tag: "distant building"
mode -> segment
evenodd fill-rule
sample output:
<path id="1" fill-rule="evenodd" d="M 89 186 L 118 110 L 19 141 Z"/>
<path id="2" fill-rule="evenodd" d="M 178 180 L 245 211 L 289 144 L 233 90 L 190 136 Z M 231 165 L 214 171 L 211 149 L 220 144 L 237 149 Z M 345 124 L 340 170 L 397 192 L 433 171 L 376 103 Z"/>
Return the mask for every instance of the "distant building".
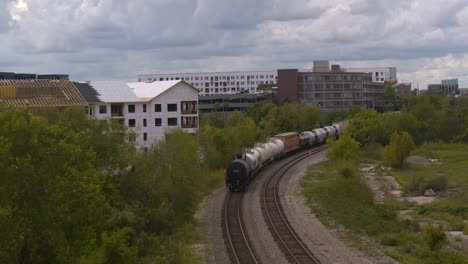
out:
<path id="1" fill-rule="evenodd" d="M 0 80 L 14 80 L 12 79 L 19 80 L 32 80 L 39 79 L 60 80 L 69 80 L 69 76 L 65 74 L 44 74 L 40 75 L 29 73 L 24 73 L 4 72 L 0 72 Z"/>
<path id="2" fill-rule="evenodd" d="M 442 83 L 443 84 L 458 85 L 458 79 L 445 79 L 447 80 L 442 80 L 441 84 Z"/>
<path id="3" fill-rule="evenodd" d="M 195 133 L 198 127 L 198 90 L 194 87 L 184 81 L 164 81 L 148 83 L 142 82 L 127 83 L 120 81 L 92 81 L 87 83 L 77 83 L 76 85 L 88 102 L 89 103 L 88 114 L 99 119 L 114 119 L 126 126 L 133 132 L 134 138 L 130 138 L 138 148 L 147 149 L 151 147 L 153 143 L 164 138 L 165 131 L 172 128 L 180 128 L 188 133 Z"/>
<path id="4" fill-rule="evenodd" d="M 278 103 L 282 104 L 289 101 L 305 101 L 307 105 L 317 106 L 324 112 L 346 111 L 352 107 L 373 108 L 376 97 L 383 96 L 384 90 L 384 86 L 383 82 L 373 82 L 371 73 L 363 72 L 349 72 L 343 69 L 338 65 L 333 65 L 330 70 L 323 61 L 313 65 L 318 65 L 318 67 L 312 71 L 300 71 L 297 69 L 284 69 L 278 70 Z"/>
<path id="5" fill-rule="evenodd" d="M 78 90 L 71 81 L 59 80 L 13 80 L 0 80 L 0 104 L 13 107 L 39 108 L 52 107 L 60 108 L 75 107 L 86 107 L 87 103 Z"/>
<path id="6" fill-rule="evenodd" d="M 462 88 L 458 89 L 460 90 L 460 95 L 467 96 L 468 94 L 468 88 Z"/>
<path id="7" fill-rule="evenodd" d="M 223 94 L 203 96 L 198 96 L 199 106 L 199 110 L 202 112 L 207 112 L 218 111 L 229 112 L 237 110 L 240 111 L 244 111 L 256 104 L 263 104 L 268 102 L 272 102 L 272 92 L 261 92 L 257 93 L 249 93 L 227 94 Z"/>
<path id="8" fill-rule="evenodd" d="M 395 89 L 397 93 L 400 97 L 401 98 L 407 98 L 411 97 L 411 83 L 400 83 L 395 86 Z"/>
<path id="9" fill-rule="evenodd" d="M 373 82 L 386 82 L 395 83 L 398 81 L 397 78 L 397 72 L 396 67 L 375 67 L 373 68 L 347 68 L 346 71 L 349 72 L 356 72 L 371 73 Z"/>
<path id="10" fill-rule="evenodd" d="M 427 92 L 432 94 L 449 95 L 456 95 L 460 93 L 458 83 L 458 79 L 451 79 L 447 80 L 442 80 L 442 84 L 428 84 L 427 88 Z"/>
<path id="11" fill-rule="evenodd" d="M 142 74 L 138 75 L 138 82 L 154 82 L 176 80 L 183 80 L 190 84 L 198 89 L 200 95 L 213 95 L 229 93 L 237 93 L 244 92 L 253 93 L 257 92 L 259 86 L 272 85 L 276 85 L 277 75 L 277 71 L 273 70 L 269 71 L 249 71 L 227 72 L 211 72 L 189 73 L 150 74 Z"/>

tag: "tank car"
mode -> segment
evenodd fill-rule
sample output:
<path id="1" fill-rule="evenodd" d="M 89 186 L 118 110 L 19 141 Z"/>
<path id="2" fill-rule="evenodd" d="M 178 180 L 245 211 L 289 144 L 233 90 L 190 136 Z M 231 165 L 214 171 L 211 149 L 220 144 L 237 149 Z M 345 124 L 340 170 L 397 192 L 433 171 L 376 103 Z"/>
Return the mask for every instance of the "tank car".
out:
<path id="1" fill-rule="evenodd" d="M 241 155 L 244 157 L 241 159 L 237 159 L 231 162 L 228 166 L 226 172 L 226 186 L 232 191 L 240 191 L 244 189 L 248 184 L 251 180 L 252 176 L 252 167 L 250 159 L 247 158 L 246 155 Z"/>

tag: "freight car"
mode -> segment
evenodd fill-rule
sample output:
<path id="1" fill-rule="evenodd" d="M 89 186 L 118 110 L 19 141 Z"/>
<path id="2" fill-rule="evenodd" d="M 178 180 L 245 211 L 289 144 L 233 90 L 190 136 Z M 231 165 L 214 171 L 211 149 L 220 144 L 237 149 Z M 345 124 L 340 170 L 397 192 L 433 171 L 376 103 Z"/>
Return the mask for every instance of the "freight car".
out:
<path id="1" fill-rule="evenodd" d="M 328 127 L 318 128 L 310 131 L 296 132 L 288 132 L 280 134 L 274 136 L 264 143 L 257 143 L 254 148 L 246 150 L 243 154 L 239 156 L 229 164 L 226 170 L 226 186 L 232 191 L 243 191 L 248 184 L 253 180 L 257 172 L 272 161 L 278 158 L 292 153 L 300 149 L 308 148 L 316 145 L 325 143 L 327 138 L 337 138 L 343 132 L 346 122 L 341 122 Z"/>

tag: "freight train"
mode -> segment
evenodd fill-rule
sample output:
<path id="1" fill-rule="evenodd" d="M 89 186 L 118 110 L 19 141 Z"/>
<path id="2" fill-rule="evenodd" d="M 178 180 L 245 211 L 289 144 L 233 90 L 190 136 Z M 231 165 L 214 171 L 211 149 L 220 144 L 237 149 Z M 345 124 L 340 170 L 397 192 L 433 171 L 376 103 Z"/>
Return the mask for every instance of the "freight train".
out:
<path id="1" fill-rule="evenodd" d="M 341 122 L 333 125 L 315 129 L 310 131 L 296 132 L 288 132 L 280 134 L 274 136 L 264 143 L 257 143 L 254 148 L 248 149 L 243 154 L 236 157 L 228 166 L 226 170 L 226 186 L 232 191 L 243 191 L 246 187 L 254 178 L 258 172 L 266 165 L 276 159 L 292 153 L 300 149 L 309 148 L 313 146 L 325 143 L 327 138 L 337 138 L 343 131 L 347 122 Z"/>

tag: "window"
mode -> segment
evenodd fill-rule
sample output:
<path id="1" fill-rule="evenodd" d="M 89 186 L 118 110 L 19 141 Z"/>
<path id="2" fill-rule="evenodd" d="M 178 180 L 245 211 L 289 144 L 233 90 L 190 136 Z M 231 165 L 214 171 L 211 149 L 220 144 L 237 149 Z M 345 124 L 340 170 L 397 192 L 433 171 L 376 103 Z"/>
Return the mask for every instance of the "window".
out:
<path id="1" fill-rule="evenodd" d="M 99 108 L 99 113 L 102 114 L 106 114 L 107 112 L 107 106 L 105 105 L 100 105 Z"/>
<path id="2" fill-rule="evenodd" d="M 147 119 L 143 119 L 143 127 L 147 127 Z"/>
<path id="3" fill-rule="evenodd" d="M 177 118 L 168 118 L 168 126 L 177 126 Z"/>
<path id="4" fill-rule="evenodd" d="M 131 113 L 135 113 L 135 105 L 133 104 L 129 105 L 128 106 L 128 112 Z"/>
<path id="5" fill-rule="evenodd" d="M 161 104 L 155 104 L 154 108 L 155 106 L 155 112 L 161 112 Z"/>
<path id="6" fill-rule="evenodd" d="M 147 141 L 147 133 L 143 133 L 143 140 L 146 141 Z"/>
<path id="7" fill-rule="evenodd" d="M 162 124 L 162 119 L 160 118 L 155 118 L 155 126 L 161 126 Z"/>
<path id="8" fill-rule="evenodd" d="M 145 104 L 143 104 L 143 112 L 146 113 L 147 109 L 147 105 Z"/>
<path id="9" fill-rule="evenodd" d="M 170 112 L 177 112 L 177 104 L 167 104 L 167 111 Z"/>
<path id="10" fill-rule="evenodd" d="M 131 133 L 127 136 L 129 137 L 129 142 L 135 142 L 136 140 L 137 134 L 135 133 Z"/>
<path id="11" fill-rule="evenodd" d="M 136 120 L 134 119 L 129 119 L 128 122 L 128 126 L 131 127 L 135 127 L 136 125 Z"/>

